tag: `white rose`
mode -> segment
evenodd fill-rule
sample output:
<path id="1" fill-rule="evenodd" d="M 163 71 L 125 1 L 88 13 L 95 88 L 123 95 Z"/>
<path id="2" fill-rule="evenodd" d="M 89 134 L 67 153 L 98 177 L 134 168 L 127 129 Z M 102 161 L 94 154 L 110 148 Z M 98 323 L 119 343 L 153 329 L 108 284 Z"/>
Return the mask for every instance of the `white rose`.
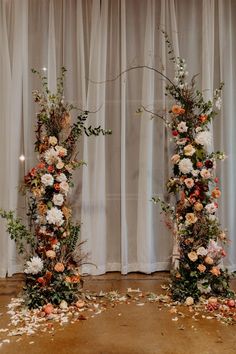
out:
<path id="1" fill-rule="evenodd" d="M 52 175 L 48 174 L 44 174 L 41 178 L 41 182 L 46 186 L 52 186 L 54 182 L 54 177 L 53 179 Z"/>
<path id="2" fill-rule="evenodd" d="M 56 178 L 56 181 L 60 182 L 67 181 L 67 178 L 65 174 L 64 173 L 60 173 Z"/>
<path id="3" fill-rule="evenodd" d="M 64 200 L 64 198 L 62 194 L 54 194 L 53 196 L 53 200 L 52 200 L 54 204 L 54 205 L 61 206 L 63 204 Z"/>

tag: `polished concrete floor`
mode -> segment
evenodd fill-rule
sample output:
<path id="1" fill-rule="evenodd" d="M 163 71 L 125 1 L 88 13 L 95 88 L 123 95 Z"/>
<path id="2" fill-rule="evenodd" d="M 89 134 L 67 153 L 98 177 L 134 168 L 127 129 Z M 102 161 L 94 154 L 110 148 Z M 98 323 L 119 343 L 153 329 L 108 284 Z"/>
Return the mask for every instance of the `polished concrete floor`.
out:
<path id="1" fill-rule="evenodd" d="M 10 343 L 3 343 L 0 347 L 0 354 L 30 353 L 47 354 L 69 354 L 73 353 L 84 354 L 212 354 L 236 354 L 236 343 L 235 326 L 222 323 L 213 318 L 209 319 L 199 317 L 197 320 L 185 306 L 181 311 L 186 314 L 177 321 L 168 307 L 163 307 L 156 303 L 146 303 L 142 306 L 138 306 L 134 301 L 129 304 L 119 304 L 113 308 L 109 308 L 98 316 L 74 323 L 60 326 L 52 333 L 48 331 L 30 336 L 23 336 L 20 340 L 16 337 L 10 337 Z M 145 291 L 151 291 L 157 293 L 163 292 L 160 285 L 168 282 L 168 273 L 156 273 L 152 275 L 134 274 L 123 276 L 117 273 L 110 273 L 103 276 L 95 277 L 86 277 L 85 282 L 85 288 L 94 291 L 103 291 L 118 290 L 123 293 L 129 288 L 135 289 L 139 288 Z M 16 296 L 21 287 L 21 275 L 12 278 L 0 280 L 0 324 L 0 341 L 7 336 L 1 330 L 7 327 L 8 320 L 6 313 L 6 306 L 10 298 Z"/>

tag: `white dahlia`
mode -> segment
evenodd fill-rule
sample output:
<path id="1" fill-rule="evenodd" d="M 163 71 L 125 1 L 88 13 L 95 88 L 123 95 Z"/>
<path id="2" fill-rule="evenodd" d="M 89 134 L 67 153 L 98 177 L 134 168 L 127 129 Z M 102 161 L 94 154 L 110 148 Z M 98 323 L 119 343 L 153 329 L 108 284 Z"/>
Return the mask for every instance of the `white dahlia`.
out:
<path id="1" fill-rule="evenodd" d="M 53 224 L 57 226 L 61 226 L 64 222 L 63 215 L 62 211 L 56 207 L 52 207 L 51 209 L 47 211 L 47 215 L 46 218 L 49 224 Z"/>
<path id="2" fill-rule="evenodd" d="M 43 261 L 37 256 L 35 256 L 30 259 L 30 260 L 26 262 L 26 267 L 24 271 L 24 273 L 29 274 L 37 274 L 42 271 L 43 267 Z"/>
<path id="3" fill-rule="evenodd" d="M 216 204 L 214 203 L 209 203 L 211 204 L 207 204 L 205 207 L 206 211 L 210 214 L 212 214 L 216 212 L 217 208 Z"/>
<path id="4" fill-rule="evenodd" d="M 212 143 L 212 134 L 208 131 L 203 131 L 201 132 L 200 132 L 196 135 L 195 140 L 196 143 L 205 147 L 206 148 L 208 148 Z"/>
<path id="5" fill-rule="evenodd" d="M 58 155 L 59 155 L 58 151 L 56 151 L 52 146 L 51 148 L 47 150 L 44 154 L 44 158 L 48 165 L 50 165 L 54 164 L 58 162 Z"/>
<path id="6" fill-rule="evenodd" d="M 54 194 L 53 196 L 53 200 L 52 200 L 54 204 L 54 205 L 61 206 L 63 204 L 64 200 L 64 199 L 63 195 L 59 193 L 60 194 Z"/>
<path id="7" fill-rule="evenodd" d="M 183 158 L 179 163 L 179 168 L 180 172 L 184 173 L 182 174 L 187 174 L 191 172 L 193 169 L 193 165 L 190 159 L 188 158 Z"/>
<path id="8" fill-rule="evenodd" d="M 50 174 L 45 174 L 41 177 L 41 181 L 46 187 L 48 186 L 52 186 L 54 182 L 54 179 L 52 175 Z"/>

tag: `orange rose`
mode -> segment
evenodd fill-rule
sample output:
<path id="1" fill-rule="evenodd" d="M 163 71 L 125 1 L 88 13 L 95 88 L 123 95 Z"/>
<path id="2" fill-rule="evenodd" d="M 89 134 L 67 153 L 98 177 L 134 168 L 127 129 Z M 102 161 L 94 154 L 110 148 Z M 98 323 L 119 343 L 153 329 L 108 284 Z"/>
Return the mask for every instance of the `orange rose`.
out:
<path id="1" fill-rule="evenodd" d="M 211 265 L 215 262 L 213 260 L 210 256 L 206 256 L 204 260 L 205 263 Z"/>
<path id="2" fill-rule="evenodd" d="M 45 163 L 41 163 L 43 162 L 39 163 L 36 167 L 39 169 L 43 169 L 45 167 Z"/>
<path id="3" fill-rule="evenodd" d="M 54 172 L 54 167 L 50 165 L 49 165 L 47 169 L 49 173 L 50 171 L 51 173 Z"/>
<path id="4" fill-rule="evenodd" d="M 199 168 L 203 167 L 203 163 L 199 161 L 196 163 L 197 168 Z"/>
<path id="5" fill-rule="evenodd" d="M 203 124 L 208 118 L 208 116 L 206 115 L 202 115 L 204 114 L 200 115 L 199 119 Z"/>
<path id="6" fill-rule="evenodd" d="M 218 276 L 222 273 L 221 272 L 219 268 L 217 267 L 212 267 L 212 269 L 210 271 L 213 275 Z"/>
<path id="7" fill-rule="evenodd" d="M 206 266 L 202 264 L 199 264 L 197 268 L 201 273 L 205 272 L 206 268 Z"/>
<path id="8" fill-rule="evenodd" d="M 211 194 L 213 198 L 218 198 L 216 199 L 220 198 L 221 194 L 221 192 L 216 186 L 216 188 L 212 190 Z"/>
<path id="9" fill-rule="evenodd" d="M 55 267 L 54 265 L 54 270 L 57 272 L 63 272 L 65 268 L 63 264 L 64 263 L 57 262 L 59 263 L 56 263 Z"/>
<path id="10" fill-rule="evenodd" d="M 80 276 L 78 275 L 73 275 L 75 276 L 71 276 L 71 278 L 70 278 L 72 283 L 76 283 L 80 282 Z"/>
<path id="11" fill-rule="evenodd" d="M 45 285 L 45 279 L 43 277 L 39 277 L 37 280 L 38 283 L 44 285 Z"/>
<path id="12" fill-rule="evenodd" d="M 198 202 L 197 201 L 194 205 L 194 209 L 197 211 L 201 211 L 203 208 L 203 207 L 202 203 Z"/>
<path id="13" fill-rule="evenodd" d="M 181 106 L 175 105 L 172 107 L 172 113 L 176 114 L 177 115 L 181 115 L 185 113 L 185 108 L 184 110 Z"/>
<path id="14" fill-rule="evenodd" d="M 49 303 L 43 307 L 44 312 L 47 314 L 51 314 L 54 308 L 52 304 L 50 303 Z"/>

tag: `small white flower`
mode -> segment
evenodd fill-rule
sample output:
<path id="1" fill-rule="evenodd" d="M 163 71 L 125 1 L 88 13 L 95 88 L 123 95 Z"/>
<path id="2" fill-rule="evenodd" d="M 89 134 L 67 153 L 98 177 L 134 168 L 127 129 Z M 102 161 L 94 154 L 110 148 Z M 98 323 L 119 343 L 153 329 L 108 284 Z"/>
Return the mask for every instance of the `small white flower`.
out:
<path id="1" fill-rule="evenodd" d="M 26 267 L 24 271 L 24 273 L 29 274 L 37 274 L 42 271 L 43 267 L 43 261 L 37 256 L 35 256 L 30 259 L 30 260 L 26 262 Z"/>
<path id="2" fill-rule="evenodd" d="M 57 169 L 62 169 L 64 166 L 64 164 L 60 158 L 59 158 L 57 163 L 56 166 Z"/>
<path id="3" fill-rule="evenodd" d="M 61 210 L 55 207 L 52 207 L 51 209 L 47 211 L 47 215 L 46 218 L 49 224 L 53 224 L 57 226 L 61 226 L 64 223 L 63 214 Z"/>
<path id="4" fill-rule="evenodd" d="M 48 174 L 44 174 L 41 178 L 41 182 L 47 187 L 48 186 L 52 186 L 54 182 L 54 179 L 52 175 Z"/>
<path id="5" fill-rule="evenodd" d="M 216 204 L 214 203 L 209 203 L 211 204 L 207 204 L 205 207 L 206 211 L 210 214 L 212 214 L 216 212 L 217 208 Z"/>
<path id="6" fill-rule="evenodd" d="M 188 128 L 186 124 L 186 122 L 183 122 L 183 121 L 179 123 L 177 127 L 177 130 L 180 132 L 187 132 Z"/>
<path id="7" fill-rule="evenodd" d="M 61 206 L 63 204 L 64 200 L 64 199 L 63 195 L 59 193 L 60 194 L 54 194 L 53 196 L 53 200 L 52 200 L 54 204 L 54 205 Z"/>
<path id="8" fill-rule="evenodd" d="M 202 129 L 201 127 L 197 127 L 196 129 L 196 133 L 197 133 L 203 130 Z"/>
<path id="9" fill-rule="evenodd" d="M 194 177 L 197 177 L 200 171 L 198 170 L 192 170 L 191 172 Z"/>
<path id="10" fill-rule="evenodd" d="M 183 158 L 179 163 L 179 168 L 181 173 L 186 174 L 190 173 L 193 169 L 193 165 L 190 159 L 186 158 Z"/>
<path id="11" fill-rule="evenodd" d="M 210 221 L 215 221 L 216 220 L 216 216 L 214 215 L 209 215 L 208 218 Z"/>
<path id="12" fill-rule="evenodd" d="M 221 109 L 222 101 L 221 97 L 218 97 L 218 98 L 215 103 L 216 108 L 219 110 Z"/>
<path id="13" fill-rule="evenodd" d="M 197 134 L 195 138 L 195 142 L 200 145 L 202 145 L 206 148 L 210 146 L 212 142 L 212 136 L 210 132 L 208 131 L 202 131 Z"/>
<path id="14" fill-rule="evenodd" d="M 49 139 L 49 144 L 53 146 L 55 146 L 57 143 L 57 138 L 54 136 L 50 136 Z"/>
<path id="15" fill-rule="evenodd" d="M 182 139 L 179 139 L 175 142 L 179 145 L 185 145 L 187 143 L 187 139 L 185 138 L 180 138 Z"/>

